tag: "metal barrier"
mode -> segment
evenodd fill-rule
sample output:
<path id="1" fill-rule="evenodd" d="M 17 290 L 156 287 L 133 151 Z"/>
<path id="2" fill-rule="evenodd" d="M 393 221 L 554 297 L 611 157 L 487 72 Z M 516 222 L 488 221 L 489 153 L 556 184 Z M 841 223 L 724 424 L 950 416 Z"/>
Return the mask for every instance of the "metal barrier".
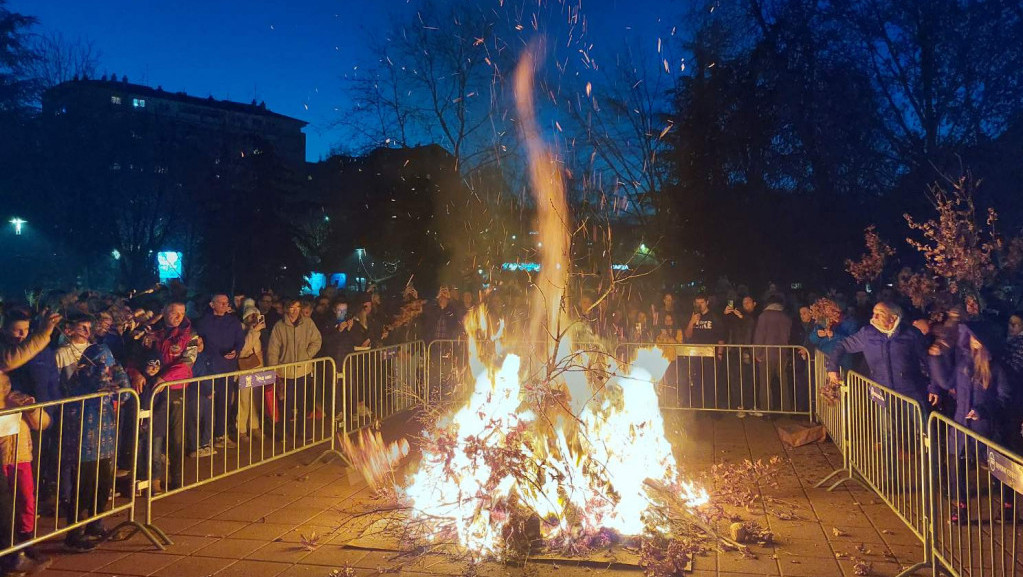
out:
<path id="1" fill-rule="evenodd" d="M 845 383 L 844 370 L 840 369 L 842 375 L 839 384 L 829 386 L 827 370 L 827 356 L 822 351 L 816 350 L 814 360 L 814 413 L 817 421 L 823 425 L 842 456 L 842 466 L 831 473 L 814 486 L 819 488 L 827 484 L 833 478 L 849 471 L 849 465 L 847 428 L 848 387 Z M 840 481 L 828 488 L 830 489 L 837 485 Z"/>
<path id="2" fill-rule="evenodd" d="M 928 422 L 930 445 L 930 477 L 932 512 L 930 531 L 932 542 L 931 551 L 935 562 L 956 577 L 983 575 L 1023 575 L 1023 527 L 1019 521 L 1018 506 L 1023 505 L 1023 458 L 938 413 L 931 413 Z"/>
<path id="3" fill-rule="evenodd" d="M 764 413 L 796 414 L 812 416 L 813 373 L 807 348 L 800 346 L 743 345 L 704 345 L 645 343 L 622 343 L 615 349 L 615 356 L 620 363 L 627 364 L 634 359 L 638 350 L 644 348 L 659 348 L 670 363 L 660 385 L 661 401 L 665 408 L 710 411 L 750 411 Z"/>
<path id="4" fill-rule="evenodd" d="M 461 340 L 436 340 L 431 342 L 427 348 L 427 366 L 426 370 L 428 386 L 427 396 L 431 404 L 445 402 L 457 396 L 464 386 L 470 386 L 474 383 L 470 373 L 469 348 L 467 341 Z M 552 342 L 518 341 L 501 342 L 501 349 L 504 354 L 515 354 L 521 358 L 520 377 L 527 381 L 539 378 L 550 366 Z M 557 355 L 562 369 L 578 360 L 582 362 L 583 354 L 588 355 L 591 360 L 596 355 L 607 355 L 604 344 L 594 341 L 576 342 L 566 339 L 561 342 Z"/>
<path id="5" fill-rule="evenodd" d="M 331 357 L 163 383 L 146 395 L 144 423 L 147 428 L 144 474 L 138 485 L 146 494 L 145 526 L 166 544 L 172 544 L 167 535 L 152 523 L 152 503 L 158 500 L 324 443 L 333 443 L 337 414 L 332 410 L 336 401 L 336 367 Z M 249 435 L 239 435 L 237 441 L 232 439 L 232 423 L 249 431 Z"/>
<path id="6" fill-rule="evenodd" d="M 844 470 L 845 476 L 829 487 L 829 491 L 846 481 L 855 481 L 874 491 L 910 529 L 923 545 L 923 561 L 903 571 L 903 576 L 929 564 L 930 552 L 927 458 L 928 447 L 923 409 L 918 401 L 887 388 L 851 370 L 845 375 L 840 411 L 844 413 L 845 433 Z"/>
<path id="7" fill-rule="evenodd" d="M 376 422 L 425 403 L 427 396 L 427 388 L 425 384 L 426 348 L 422 340 L 352 353 L 345 358 L 340 376 L 342 383 L 342 407 L 336 418 L 343 419 L 343 430 L 348 433 L 370 426 Z"/>
<path id="8" fill-rule="evenodd" d="M 135 460 L 124 463 L 128 467 L 119 481 L 117 470 L 118 458 L 132 459 L 137 455 L 139 440 L 138 431 L 139 397 L 132 389 L 125 389 L 114 392 L 103 392 L 54 401 L 14 406 L 0 410 L 0 452 L 3 456 L 4 472 L 11 508 L 1 512 L 10 518 L 2 520 L 0 557 L 63 534 L 72 539 L 83 539 L 85 534 L 107 537 L 127 528 L 143 533 L 154 545 L 160 546 L 159 540 L 135 517 Z M 127 512 L 128 518 L 113 529 L 100 532 L 102 519 Z M 22 449 L 23 444 L 33 446 L 27 457 Z"/>
<path id="9" fill-rule="evenodd" d="M 426 361 L 427 389 L 426 397 L 428 404 L 433 405 L 450 400 L 459 390 L 462 384 L 466 383 L 469 366 L 469 350 L 466 340 L 443 339 L 430 342 L 427 348 Z"/>

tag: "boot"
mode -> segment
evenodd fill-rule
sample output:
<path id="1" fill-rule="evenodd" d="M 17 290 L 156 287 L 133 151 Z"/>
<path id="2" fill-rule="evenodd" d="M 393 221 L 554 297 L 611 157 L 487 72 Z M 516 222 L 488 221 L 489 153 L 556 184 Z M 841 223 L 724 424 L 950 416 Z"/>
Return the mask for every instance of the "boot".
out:
<path id="1" fill-rule="evenodd" d="M 19 552 L 10 554 L 3 559 L 2 567 L 6 577 L 16 577 L 32 575 L 41 571 L 48 567 L 50 561 L 48 560 L 44 563 L 40 563 L 31 559 L 24 550 Z"/>
<path id="2" fill-rule="evenodd" d="M 29 558 L 39 564 L 49 564 L 51 560 L 49 556 L 41 552 L 34 546 L 28 546 L 21 550 L 29 557 Z M 25 533 L 19 532 L 18 536 L 19 542 L 23 542 L 31 540 L 33 536 L 32 532 Z"/>

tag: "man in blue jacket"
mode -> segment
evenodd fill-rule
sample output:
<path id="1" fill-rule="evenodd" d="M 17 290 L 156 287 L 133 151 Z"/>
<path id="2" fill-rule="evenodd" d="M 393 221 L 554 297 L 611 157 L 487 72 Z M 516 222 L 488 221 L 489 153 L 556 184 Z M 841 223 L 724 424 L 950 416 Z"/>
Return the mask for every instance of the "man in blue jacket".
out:
<path id="1" fill-rule="evenodd" d="M 841 340 L 830 352 L 827 362 L 828 378 L 833 381 L 838 381 L 840 361 L 847 353 L 863 353 L 870 371 L 870 377 L 879 384 L 917 401 L 926 417 L 927 407 L 928 379 L 926 375 L 927 357 L 926 344 L 922 334 L 907 323 L 902 323 L 903 312 L 897 304 L 881 302 L 874 306 L 870 323 L 855 333 Z"/>
<path id="2" fill-rule="evenodd" d="M 210 362 L 210 373 L 216 375 L 238 371 L 238 355 L 244 346 L 245 334 L 241 321 L 230 313 L 231 301 L 226 293 L 215 293 L 211 299 L 209 312 L 196 323 L 196 332 L 203 339 Z M 235 414 L 237 410 L 237 378 L 214 378 L 214 444 L 232 448 L 236 445 L 228 435 L 228 428 L 234 426 L 236 422 Z"/>

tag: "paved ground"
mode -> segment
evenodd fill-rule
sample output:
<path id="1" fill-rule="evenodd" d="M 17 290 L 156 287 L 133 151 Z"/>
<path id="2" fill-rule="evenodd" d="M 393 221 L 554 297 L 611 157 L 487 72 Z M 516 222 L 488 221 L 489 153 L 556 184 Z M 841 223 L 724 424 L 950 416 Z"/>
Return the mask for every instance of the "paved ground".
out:
<path id="1" fill-rule="evenodd" d="M 213 575 L 218 577 L 295 576 L 328 577 L 348 563 L 360 577 L 386 573 L 461 575 L 465 567 L 438 557 L 408 562 L 386 552 L 358 550 L 346 547 L 352 535 L 336 530 L 341 517 L 337 505 L 366 497 L 367 488 L 337 463 L 304 466 L 318 453 L 313 449 L 159 501 L 154 507 L 155 523 L 175 541 L 166 551 L 156 551 L 141 535 L 124 542 L 112 542 L 89 554 L 65 554 L 55 545 L 46 549 L 57 557 L 45 576 L 100 575 L 190 577 Z M 895 515 L 870 492 L 851 484 L 831 493 L 811 487 L 840 461 L 838 453 L 829 442 L 786 451 L 773 428 L 783 422 L 727 415 L 717 418 L 683 416 L 669 424 L 672 436 L 681 438 L 677 455 L 683 468 L 692 471 L 707 470 L 713 464 L 781 455 L 788 457 L 778 487 L 768 493 L 787 504 L 786 510 L 797 511 L 798 519 L 783 520 L 762 511 L 747 515 L 774 531 L 775 546 L 754 548 L 757 559 L 747 559 L 733 552 L 712 553 L 695 559 L 692 576 L 738 577 L 751 575 L 817 577 L 854 575 L 854 557 L 871 563 L 870 575 L 891 576 L 922 558 L 923 547 Z M 523 567 L 483 566 L 479 577 L 545 577 L 556 574 L 561 577 L 617 573 L 641 575 L 639 571 L 582 566 L 564 562 Z M 313 548 L 302 545 L 313 533 L 320 536 Z"/>

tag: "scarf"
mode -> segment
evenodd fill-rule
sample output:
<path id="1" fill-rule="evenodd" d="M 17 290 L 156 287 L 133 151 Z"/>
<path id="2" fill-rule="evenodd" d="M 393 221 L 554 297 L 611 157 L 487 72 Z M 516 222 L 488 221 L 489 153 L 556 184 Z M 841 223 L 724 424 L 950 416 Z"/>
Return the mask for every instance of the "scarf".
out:
<path id="1" fill-rule="evenodd" d="M 871 319 L 870 324 L 876 329 L 888 338 L 890 339 L 894 334 L 897 330 L 901 322 L 901 317 L 897 317 L 896 321 L 890 330 L 884 330 L 876 323 L 874 319 Z"/>

